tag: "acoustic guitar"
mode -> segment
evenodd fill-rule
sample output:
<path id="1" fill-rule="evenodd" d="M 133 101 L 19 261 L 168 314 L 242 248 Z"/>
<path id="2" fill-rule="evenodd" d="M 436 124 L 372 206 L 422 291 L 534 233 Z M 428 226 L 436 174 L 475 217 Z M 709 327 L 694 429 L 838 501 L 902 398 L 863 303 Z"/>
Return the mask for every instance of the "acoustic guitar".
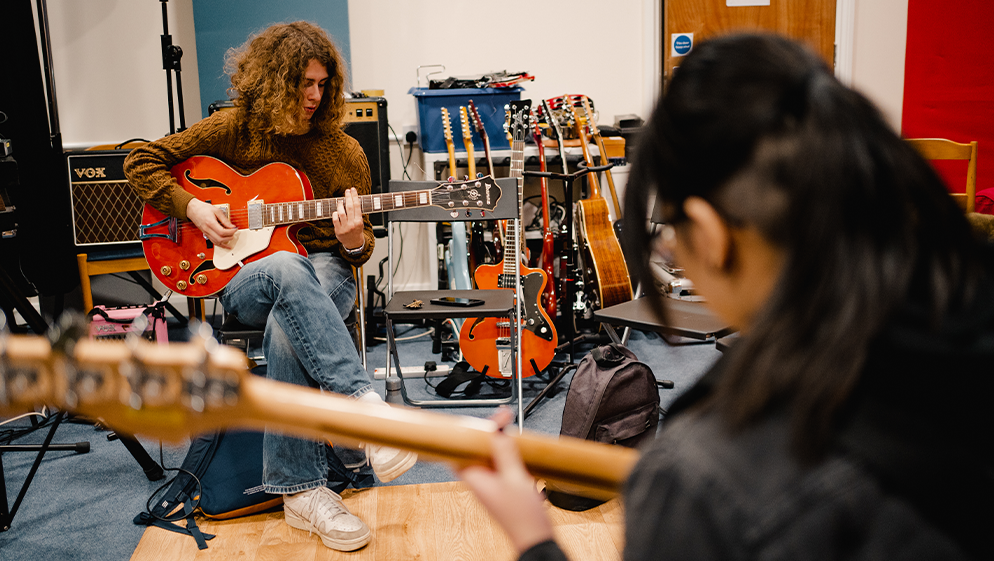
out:
<path id="1" fill-rule="evenodd" d="M 597 173 L 591 173 L 586 175 L 590 189 L 589 196 L 579 202 L 576 209 L 578 230 L 583 240 L 587 267 L 584 268 L 591 305 L 595 309 L 605 308 L 632 300 L 633 294 L 629 273 L 621 248 L 610 219 L 607 202 L 601 194 Z M 571 99 L 567 96 L 562 99 L 563 109 L 570 115 L 576 134 L 580 141 L 585 161 L 588 166 L 592 167 L 597 165 L 591 156 L 588 145 L 588 137 L 584 129 L 589 118 L 581 120 L 575 112 Z"/>
<path id="2" fill-rule="evenodd" d="M 173 167 L 171 173 L 181 187 L 198 199 L 223 209 L 237 229 L 230 249 L 214 246 L 192 222 L 168 216 L 149 205 L 144 206 L 139 235 L 146 259 L 153 273 L 169 289 L 188 297 L 206 297 L 223 289 L 242 266 L 279 251 L 291 251 L 306 256 L 306 251 L 295 235 L 306 222 L 331 218 L 333 212 L 344 202 L 342 198 L 314 199 L 311 184 L 304 173 L 284 163 L 271 163 L 248 175 L 242 175 L 220 160 L 207 156 L 194 156 Z M 500 196 L 500 187 L 489 177 L 476 187 L 478 179 L 460 183 L 445 183 L 434 189 L 360 196 L 361 213 L 365 214 L 428 206 L 468 208 L 494 211 Z"/>
<path id="3" fill-rule="evenodd" d="M 522 364 L 526 365 L 521 373 L 522 378 L 542 372 L 554 359 L 558 338 L 554 323 L 541 305 L 541 297 L 548 279 L 542 269 L 532 269 L 521 264 L 520 232 L 514 227 L 515 221 L 506 221 L 504 260 L 498 264 L 480 266 L 475 272 L 476 284 L 482 289 L 515 289 L 520 282 L 522 291 L 521 344 Z M 460 345 L 464 359 L 478 371 L 492 377 L 509 377 L 512 373 L 510 341 L 512 322 L 505 318 L 488 317 L 465 320 L 460 333 Z M 522 203 L 524 140 L 528 130 L 528 120 L 530 113 L 530 101 L 523 100 L 510 102 L 512 142 L 511 175 L 518 181 L 519 217 Z M 520 277 L 515 270 L 514 258 L 519 260 Z"/>
<path id="4" fill-rule="evenodd" d="M 279 430 L 302 437 L 355 446 L 362 442 L 415 451 L 424 459 L 462 464 L 491 464 L 491 439 L 497 429 L 494 423 L 477 418 L 429 412 L 397 406 L 377 406 L 315 389 L 273 381 L 250 374 L 244 354 L 200 334 L 187 343 L 154 344 L 135 337 L 125 342 L 83 339 L 87 327 L 80 321 L 73 326 L 60 322 L 63 330 L 53 345 L 46 337 L 26 335 L 0 335 L 0 415 L 9 416 L 45 405 L 99 419 L 116 431 L 177 442 L 184 437 L 224 428 Z M 519 435 L 511 434 L 519 446 L 523 460 L 535 476 L 570 487 L 571 492 L 605 499 L 617 494 L 639 456 L 629 448 L 524 431 Z"/>

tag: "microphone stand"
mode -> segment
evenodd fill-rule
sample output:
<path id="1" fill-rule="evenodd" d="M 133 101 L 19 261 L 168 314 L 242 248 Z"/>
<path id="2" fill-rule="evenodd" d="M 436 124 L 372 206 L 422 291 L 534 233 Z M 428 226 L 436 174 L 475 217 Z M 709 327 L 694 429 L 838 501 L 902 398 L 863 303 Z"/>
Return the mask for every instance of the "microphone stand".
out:
<path id="1" fill-rule="evenodd" d="M 182 48 L 172 43 L 172 37 L 169 33 L 168 28 L 167 0 L 160 0 L 162 10 L 163 32 L 161 36 L 161 44 L 163 68 L 166 72 L 168 110 L 169 112 L 170 134 L 181 132 L 186 129 L 184 114 L 183 93 L 181 74 L 181 61 L 183 54 Z M 172 72 L 176 75 L 176 95 L 179 108 L 179 129 L 175 125 L 175 112 L 173 98 Z"/>

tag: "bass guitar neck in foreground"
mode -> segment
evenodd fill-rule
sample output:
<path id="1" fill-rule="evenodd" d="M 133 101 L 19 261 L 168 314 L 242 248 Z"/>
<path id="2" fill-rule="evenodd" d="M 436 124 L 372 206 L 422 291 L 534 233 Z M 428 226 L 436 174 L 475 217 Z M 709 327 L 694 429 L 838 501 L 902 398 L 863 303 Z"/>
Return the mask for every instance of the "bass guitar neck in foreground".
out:
<path id="1" fill-rule="evenodd" d="M 0 337 L 0 415 L 6 416 L 46 405 L 101 419 L 114 430 L 172 441 L 221 428 L 274 429 L 313 439 L 326 439 L 343 444 L 371 443 L 415 451 L 426 459 L 452 462 L 459 465 L 491 463 L 491 440 L 496 430 L 495 423 L 471 417 L 428 412 L 402 407 L 373 405 L 310 388 L 271 381 L 248 373 L 246 357 L 236 350 L 199 335 L 190 343 L 153 344 L 135 337 L 126 342 L 74 339 L 64 335 L 53 344 L 41 336 L 11 335 Z M 616 495 L 637 460 L 638 453 L 628 448 L 525 431 L 515 436 L 524 462 L 535 476 L 554 482 L 576 493 L 603 499 Z"/>

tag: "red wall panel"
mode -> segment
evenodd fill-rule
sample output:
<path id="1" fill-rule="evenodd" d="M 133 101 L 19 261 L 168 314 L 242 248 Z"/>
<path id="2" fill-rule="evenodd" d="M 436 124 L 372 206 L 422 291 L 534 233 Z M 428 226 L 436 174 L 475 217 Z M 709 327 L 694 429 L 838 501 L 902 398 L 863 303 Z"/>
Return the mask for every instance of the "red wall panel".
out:
<path id="1" fill-rule="evenodd" d="M 994 187 L 994 167 L 989 161 L 994 155 L 994 42 L 990 39 L 994 26 L 994 3 L 990 0 L 909 0 L 905 80 L 902 122 L 902 135 L 907 138 L 939 137 L 961 142 L 978 140 L 977 191 Z M 963 192 L 965 184 L 966 164 L 962 162 L 936 162 L 935 166 L 952 191 Z"/>

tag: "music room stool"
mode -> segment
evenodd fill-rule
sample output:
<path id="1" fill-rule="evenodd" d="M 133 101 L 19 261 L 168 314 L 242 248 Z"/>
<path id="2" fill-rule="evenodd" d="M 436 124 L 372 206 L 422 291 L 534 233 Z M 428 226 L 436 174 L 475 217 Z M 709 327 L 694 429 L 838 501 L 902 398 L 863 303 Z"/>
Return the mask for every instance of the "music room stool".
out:
<path id="1" fill-rule="evenodd" d="M 511 378 L 511 392 L 509 396 L 500 398 L 425 400 L 416 400 L 409 397 L 406 389 L 393 328 L 393 324 L 418 319 L 429 319 L 503 317 L 509 318 L 510 325 L 515 325 L 510 319 L 516 316 L 514 290 L 499 289 L 495 290 L 397 291 L 383 309 L 386 326 L 388 362 L 395 370 L 395 376 L 399 378 L 401 394 L 404 402 L 412 406 L 424 408 L 451 407 L 472 407 L 504 404 L 512 402 L 517 398 L 518 390 L 517 353 L 519 348 L 515 329 L 509 329 L 511 357 L 513 374 Z M 446 296 L 484 300 L 484 305 L 468 307 L 457 307 L 433 304 L 429 300 L 441 296 Z M 407 307 L 414 301 L 421 301 L 420 307 Z M 393 377 L 387 372 L 388 379 Z"/>

